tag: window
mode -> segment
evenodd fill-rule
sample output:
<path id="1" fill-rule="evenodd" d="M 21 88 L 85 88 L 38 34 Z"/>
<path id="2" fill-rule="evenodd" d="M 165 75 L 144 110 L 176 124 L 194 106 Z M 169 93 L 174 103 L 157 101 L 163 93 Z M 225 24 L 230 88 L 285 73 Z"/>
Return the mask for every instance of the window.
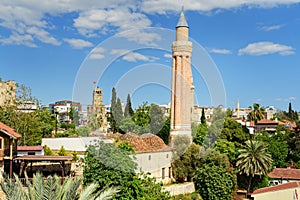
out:
<path id="1" fill-rule="evenodd" d="M 170 166 L 169 168 L 169 178 L 173 177 L 172 176 L 172 170 Z"/>
<path id="2" fill-rule="evenodd" d="M 165 168 L 162 168 L 162 179 L 165 179 Z"/>
<path id="3" fill-rule="evenodd" d="M 148 160 L 151 160 L 151 155 L 149 155 Z"/>
<path id="4" fill-rule="evenodd" d="M 170 154 L 166 154 L 166 158 L 170 157 L 168 155 Z"/>
<path id="5" fill-rule="evenodd" d="M 35 155 L 35 152 L 28 152 L 28 155 Z"/>
<path id="6" fill-rule="evenodd" d="M 0 149 L 2 149 L 2 138 L 0 138 Z"/>

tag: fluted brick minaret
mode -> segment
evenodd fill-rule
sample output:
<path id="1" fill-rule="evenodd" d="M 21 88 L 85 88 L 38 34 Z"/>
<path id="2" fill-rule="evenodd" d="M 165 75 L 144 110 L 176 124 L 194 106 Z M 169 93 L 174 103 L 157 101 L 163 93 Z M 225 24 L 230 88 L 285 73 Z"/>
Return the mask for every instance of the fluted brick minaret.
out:
<path id="1" fill-rule="evenodd" d="M 192 142 L 191 125 L 191 115 L 194 103 L 194 90 L 192 73 L 191 66 L 192 42 L 188 41 L 189 36 L 188 35 L 189 28 L 186 20 L 182 9 L 178 23 L 176 27 L 176 41 L 173 42 L 172 47 L 172 83 L 171 106 L 171 118 L 170 143 L 172 146 L 172 140 L 175 136 L 180 135 L 185 135 L 189 137 Z"/>

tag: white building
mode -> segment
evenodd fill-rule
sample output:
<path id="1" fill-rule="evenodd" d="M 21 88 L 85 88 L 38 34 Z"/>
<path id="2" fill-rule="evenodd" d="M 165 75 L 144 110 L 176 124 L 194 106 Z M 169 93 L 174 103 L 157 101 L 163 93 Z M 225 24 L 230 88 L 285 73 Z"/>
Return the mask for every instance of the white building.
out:
<path id="1" fill-rule="evenodd" d="M 270 120 L 270 119 L 274 118 L 275 114 L 277 113 L 277 109 L 273 106 L 267 106 L 265 109 L 265 118 Z"/>
<path id="2" fill-rule="evenodd" d="M 75 151 L 77 152 L 79 156 L 83 157 L 85 152 L 87 149 L 89 145 L 93 145 L 98 144 L 99 141 L 103 141 L 105 143 L 112 143 L 113 141 L 114 140 L 104 138 L 96 137 L 77 137 L 71 138 L 67 137 L 64 137 L 60 138 L 43 138 L 42 141 L 42 146 L 43 146 L 47 145 L 51 150 L 55 151 L 59 151 L 59 150 L 62 146 L 64 147 L 66 151 L 71 152 Z"/>
<path id="3" fill-rule="evenodd" d="M 30 113 L 35 111 L 38 110 L 39 107 L 37 102 L 29 101 L 25 101 L 20 103 L 17 105 L 18 110 L 25 113 Z"/>
<path id="4" fill-rule="evenodd" d="M 44 155 L 44 147 L 42 146 L 17 146 L 17 156 L 20 157 L 18 156 L 31 155 Z"/>
<path id="5" fill-rule="evenodd" d="M 153 134 L 147 133 L 149 134 L 137 135 L 128 133 L 126 134 L 112 134 L 111 137 L 115 138 L 119 138 L 119 142 L 116 144 L 123 142 L 127 142 L 133 146 L 135 153 L 136 161 L 138 165 L 137 172 L 141 171 L 145 173 L 150 173 L 150 176 L 155 178 L 157 181 L 161 181 L 165 184 L 171 182 L 172 178 L 172 170 L 171 166 L 172 152 L 170 147 L 164 143 L 162 139 L 157 136 Z"/>

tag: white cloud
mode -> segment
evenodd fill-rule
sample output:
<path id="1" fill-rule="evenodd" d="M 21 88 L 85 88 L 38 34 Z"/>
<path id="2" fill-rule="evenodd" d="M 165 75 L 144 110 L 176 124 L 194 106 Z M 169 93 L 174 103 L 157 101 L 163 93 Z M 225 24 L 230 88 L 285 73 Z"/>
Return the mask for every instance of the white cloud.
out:
<path id="1" fill-rule="evenodd" d="M 27 29 L 26 32 L 32 35 L 38 39 L 39 40 L 45 43 L 56 45 L 60 45 L 60 42 L 56 39 L 54 37 L 50 36 L 49 32 L 48 32 L 43 29 L 36 27 L 31 27 Z"/>
<path id="2" fill-rule="evenodd" d="M 158 43 L 161 39 L 161 36 L 158 34 L 154 32 L 147 32 L 151 30 L 143 29 L 135 29 L 133 30 L 127 31 L 117 34 L 118 37 L 122 37 L 127 39 L 127 40 L 135 42 L 139 44 L 147 45 L 152 46 L 157 46 L 157 41 Z"/>
<path id="3" fill-rule="evenodd" d="M 167 58 L 172 58 L 172 55 L 170 54 L 164 54 L 164 57 Z"/>
<path id="4" fill-rule="evenodd" d="M 105 50 L 105 49 L 101 47 L 97 47 L 93 49 L 89 57 L 89 59 L 102 59 L 106 56 L 104 54 Z"/>
<path id="5" fill-rule="evenodd" d="M 114 55 L 122 56 L 122 59 L 127 61 L 130 62 L 144 61 L 153 62 L 159 59 L 159 58 L 152 56 L 146 56 L 140 53 L 136 52 L 132 52 L 128 50 L 124 49 L 112 49 L 110 53 Z"/>
<path id="6" fill-rule="evenodd" d="M 68 43 L 72 46 L 72 48 L 76 49 L 80 49 L 88 47 L 92 47 L 94 45 L 91 42 L 80 39 L 76 39 L 72 38 L 73 39 L 67 38 L 65 38 L 64 41 Z"/>
<path id="7" fill-rule="evenodd" d="M 259 27 L 259 30 L 264 31 L 270 31 L 277 30 L 281 29 L 284 25 L 272 25 L 270 26 L 263 26 Z"/>
<path id="8" fill-rule="evenodd" d="M 290 46 L 283 45 L 270 42 L 256 42 L 258 43 L 253 43 L 249 44 L 244 48 L 240 49 L 238 53 L 239 55 L 243 55 L 245 54 L 257 56 L 262 55 L 266 55 L 271 54 L 278 53 L 281 55 L 290 55 L 295 53 L 293 48 Z"/>
<path id="9" fill-rule="evenodd" d="M 152 14 L 159 13 L 164 14 L 172 12 L 179 12 L 182 4 L 182 1 L 166 0 L 162 1 L 154 0 L 143 0 L 139 1 L 131 0 L 120 0 L 116 1 L 104 0 L 84 0 L 86 1 L 76 0 L 69 1 L 45 0 L 41 1 L 33 0 L 16 0 L 14 1 L 1 1 L 0 6 L 0 26 L 5 28 L 10 31 L 6 37 L 0 41 L 5 44 L 14 44 L 13 41 L 17 44 L 21 44 L 29 46 L 36 46 L 36 42 L 40 42 L 55 45 L 60 45 L 62 39 L 52 33 L 51 30 L 57 28 L 62 24 L 53 24 L 52 17 L 62 17 L 64 14 L 75 13 L 72 26 L 69 30 L 75 29 L 84 37 L 92 37 L 111 32 L 115 33 L 128 30 L 134 28 L 143 28 L 151 26 L 152 22 L 146 14 Z M 202 11 L 206 12 L 212 10 L 237 8 L 242 6 L 253 7 L 271 7 L 281 5 L 286 5 L 300 2 L 300 0 L 213 0 L 188 0 L 184 2 L 185 10 Z M 134 41 L 143 44 L 155 45 L 159 38 L 157 34 L 140 30 L 135 34 L 121 34 L 120 37 L 124 37 L 131 41 Z M 274 30 L 279 27 L 273 26 L 265 29 Z M 23 37 L 24 41 L 20 41 Z"/>
<path id="10" fill-rule="evenodd" d="M 221 49 L 211 48 L 213 49 L 209 49 L 210 54 L 211 53 L 222 54 L 232 54 L 231 50 L 225 49 Z"/>
<path id="11" fill-rule="evenodd" d="M 95 36 L 96 33 L 100 31 L 105 32 L 111 27 L 115 28 L 119 31 L 129 30 L 133 28 L 142 28 L 147 27 L 151 25 L 151 21 L 144 14 L 135 12 L 131 12 L 127 7 L 119 7 L 116 9 L 96 9 L 85 11 L 80 14 L 78 18 L 74 19 L 74 26 L 78 29 L 80 33 L 86 36 Z"/>
<path id="12" fill-rule="evenodd" d="M 281 101 L 286 102 L 295 101 L 296 99 L 296 97 L 290 97 L 286 98 L 276 98 L 275 101 Z"/>
<path id="13" fill-rule="evenodd" d="M 14 33 L 7 38 L 1 39 L 0 38 L 0 42 L 7 45 L 9 44 L 20 45 L 24 45 L 30 47 L 38 47 L 36 46 L 38 45 L 34 44 L 34 40 L 31 35 L 27 34 L 19 34 L 14 32 Z"/>
<path id="14" fill-rule="evenodd" d="M 185 10 L 202 11 L 207 12 L 216 9 L 226 9 L 237 8 L 242 6 L 246 6 L 250 8 L 255 7 L 265 7 L 263 8 L 275 7 L 279 5 L 287 5 L 300 2 L 300 0 L 241 0 L 212 0 L 209 1 L 205 0 L 189 0 L 184 2 L 184 6 Z M 141 8 L 144 12 L 149 13 L 155 13 L 164 14 L 174 11 L 178 12 L 182 5 L 183 5 L 182 1 L 166 0 L 162 1 L 154 0 L 146 0 L 141 3 Z"/>

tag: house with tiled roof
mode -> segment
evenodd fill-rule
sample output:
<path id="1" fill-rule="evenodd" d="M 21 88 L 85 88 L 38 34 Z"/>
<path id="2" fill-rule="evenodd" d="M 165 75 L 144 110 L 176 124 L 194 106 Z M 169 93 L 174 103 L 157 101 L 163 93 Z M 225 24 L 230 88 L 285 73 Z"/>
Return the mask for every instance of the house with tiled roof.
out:
<path id="1" fill-rule="evenodd" d="M 300 190 L 300 182 L 296 181 L 297 182 L 291 182 L 278 185 L 274 186 L 267 187 L 258 189 L 254 191 L 251 195 L 251 199 L 254 200 L 299 200 Z"/>
<path id="2" fill-rule="evenodd" d="M 296 129 L 297 125 L 296 122 L 287 120 L 285 120 L 277 122 L 280 124 L 278 125 L 281 125 L 288 129 L 292 131 Z"/>
<path id="3" fill-rule="evenodd" d="M 270 185 L 276 185 L 284 183 L 291 182 L 300 181 L 300 169 L 286 168 L 274 168 L 273 171 L 268 174 L 268 175 L 272 180 L 270 181 Z"/>
<path id="4" fill-rule="evenodd" d="M 277 133 L 276 132 L 276 128 L 278 124 L 278 121 L 276 120 L 263 119 L 261 120 L 256 122 L 255 125 L 255 133 L 262 132 L 262 131 L 266 131 L 271 134 Z"/>
<path id="5" fill-rule="evenodd" d="M 116 139 L 118 138 L 116 145 L 122 142 L 127 142 L 133 146 L 135 152 L 135 156 L 138 167 L 137 172 L 141 172 L 148 173 L 158 181 L 162 181 L 164 183 L 169 183 L 172 179 L 172 173 L 171 162 L 172 152 L 170 147 L 164 143 L 162 139 L 156 135 L 148 133 L 142 135 L 138 135 L 130 133 L 125 134 L 114 134 L 107 136 Z"/>
<path id="6" fill-rule="evenodd" d="M 10 175 L 11 178 L 12 174 L 13 164 L 13 160 L 17 155 L 17 140 L 21 138 L 21 134 L 20 136 L 15 130 L 1 122 L 0 123 L 0 177 L 2 177 L 4 172 Z"/>
<path id="7" fill-rule="evenodd" d="M 44 155 L 44 147 L 42 146 L 17 146 L 17 156 L 32 155 Z"/>

